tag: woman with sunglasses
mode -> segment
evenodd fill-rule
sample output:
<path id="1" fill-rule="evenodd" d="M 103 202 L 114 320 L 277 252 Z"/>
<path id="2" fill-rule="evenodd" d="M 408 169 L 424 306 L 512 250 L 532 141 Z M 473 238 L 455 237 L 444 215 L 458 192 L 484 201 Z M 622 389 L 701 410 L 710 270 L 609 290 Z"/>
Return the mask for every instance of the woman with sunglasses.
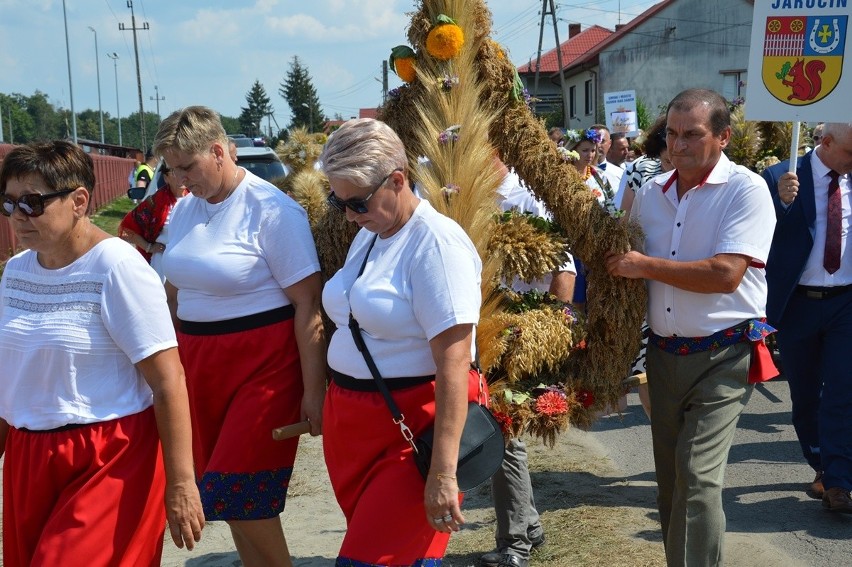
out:
<path id="1" fill-rule="evenodd" d="M 183 372 L 163 287 L 147 264 L 129 245 L 97 228 L 86 216 L 96 179 L 92 159 L 73 143 L 58 141 L 19 146 L 7 154 L 0 170 L 1 208 L 24 251 L 8 260 L 0 284 L 0 456 L 5 452 L 3 483 L 3 554 L 6 567 L 87 563 L 93 565 L 160 565 L 165 518 L 176 546 L 194 548 L 205 522 L 193 475 L 189 410 Z"/>
<path id="2" fill-rule="evenodd" d="M 141 202 L 132 210 L 126 214 L 119 226 L 119 236 L 134 245 L 160 276 L 161 281 L 165 281 L 162 265 L 162 256 L 168 242 L 168 226 L 171 213 L 176 202 L 186 194 L 186 188 L 174 179 L 174 174 L 164 162 L 160 166 L 160 172 L 166 183 L 150 196 Z"/>
<path id="3" fill-rule="evenodd" d="M 474 326 L 479 319 L 481 263 L 474 246 L 460 226 L 413 195 L 407 175 L 407 158 L 402 142 L 388 125 L 373 119 L 350 120 L 333 133 L 319 158 L 330 184 L 329 204 L 362 228 L 353 241 L 343 267 L 327 282 L 323 291 L 323 308 L 337 327 L 329 344 L 328 359 L 333 381 L 326 398 L 323 438 L 325 457 L 335 495 L 347 519 L 347 530 L 336 565 L 438 565 L 452 533 L 464 523 L 455 474 L 460 438 L 469 402 L 480 395 L 478 371 L 471 370 Z M 411 447 L 394 421 L 350 329 L 350 315 L 360 326 L 364 342 L 414 438 L 434 424 L 435 444 L 428 478 L 424 481 L 415 464 Z"/>
<path id="4" fill-rule="evenodd" d="M 299 440 L 273 441 L 271 430 L 308 419 L 313 436 L 321 432 L 326 379 L 325 344 L 320 313 L 321 284 L 318 259 L 304 209 L 274 186 L 235 164 L 219 115 L 207 107 L 193 106 L 174 112 L 160 124 L 153 150 L 164 158 L 176 184 L 184 184 L 191 194 L 176 203 L 169 225 L 169 245 L 163 259 L 167 293 L 175 310 L 181 356 L 186 370 L 194 429 L 193 453 L 205 513 L 209 520 L 227 521 L 243 564 L 247 567 L 271 567 L 292 565 L 279 516 L 283 510 Z"/>

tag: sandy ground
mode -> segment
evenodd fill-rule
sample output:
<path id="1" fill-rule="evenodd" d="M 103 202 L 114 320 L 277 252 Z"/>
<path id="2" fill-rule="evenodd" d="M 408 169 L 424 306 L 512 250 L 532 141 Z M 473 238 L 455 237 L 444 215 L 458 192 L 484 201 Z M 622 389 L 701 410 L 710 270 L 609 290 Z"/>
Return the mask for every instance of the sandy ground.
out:
<path id="1" fill-rule="evenodd" d="M 623 533 L 629 550 L 631 540 L 644 557 L 655 557 L 660 561 L 642 564 L 662 564 L 662 549 L 656 511 L 646 489 L 656 490 L 655 483 L 649 480 L 647 488 L 636 481 L 624 481 L 624 476 L 606 455 L 608 449 L 601 445 L 594 433 L 573 430 L 561 436 L 553 450 L 533 441 L 528 443 L 532 475 L 538 507 L 546 530 L 550 533 L 585 529 L 587 518 L 579 524 L 569 523 L 564 512 L 585 508 L 603 516 L 595 519 L 608 528 Z M 345 524 L 329 485 L 319 439 L 303 436 L 296 463 L 296 469 L 282 520 L 295 567 L 315 567 L 332 565 L 345 530 Z M 484 486 L 468 494 L 463 509 L 468 524 L 451 541 L 445 563 L 449 567 L 476 567 L 478 557 L 493 547 L 494 514 L 491 507 L 489 487 Z M 241 565 L 233 546 L 227 526 L 222 523 L 212 523 L 206 528 L 202 542 L 191 552 L 176 549 L 170 542 L 166 542 L 163 565 L 170 567 L 237 567 Z M 737 567 L 802 566 L 758 535 L 729 533 L 726 540 L 727 565 Z M 594 556 L 585 558 L 573 556 L 570 561 L 559 557 L 558 545 L 544 545 L 532 558 L 531 565 L 599 565 Z M 638 565 L 628 553 L 619 564 L 626 566 Z M 581 537 L 577 537 L 573 547 L 582 546 Z"/>

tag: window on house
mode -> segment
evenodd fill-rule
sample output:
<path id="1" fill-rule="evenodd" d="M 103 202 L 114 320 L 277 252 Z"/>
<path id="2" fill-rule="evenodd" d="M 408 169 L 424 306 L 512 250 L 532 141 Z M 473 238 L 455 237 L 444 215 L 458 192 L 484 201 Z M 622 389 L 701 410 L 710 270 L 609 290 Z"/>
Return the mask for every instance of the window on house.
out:
<path id="1" fill-rule="evenodd" d="M 576 88 L 577 86 L 569 86 L 569 109 L 571 118 L 575 118 L 577 114 Z"/>
<path id="2" fill-rule="evenodd" d="M 722 71 L 723 79 L 721 95 L 729 102 L 741 102 L 744 95 L 746 74 L 746 70 L 733 70 L 731 71 Z"/>
<path id="3" fill-rule="evenodd" d="M 592 80 L 590 79 L 585 81 L 585 114 L 590 115 L 594 114 L 594 96 Z"/>

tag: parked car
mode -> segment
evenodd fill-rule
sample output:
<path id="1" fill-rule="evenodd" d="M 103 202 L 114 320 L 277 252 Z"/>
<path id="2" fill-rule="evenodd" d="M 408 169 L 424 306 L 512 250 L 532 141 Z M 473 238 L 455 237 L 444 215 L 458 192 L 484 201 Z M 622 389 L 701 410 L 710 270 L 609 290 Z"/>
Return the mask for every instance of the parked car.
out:
<path id="1" fill-rule="evenodd" d="M 268 181 L 287 176 L 289 171 L 272 148 L 248 146 L 243 147 L 237 146 L 237 164 L 258 176 Z M 161 172 L 161 159 L 156 168 L 151 182 L 140 200 L 148 197 L 158 190 L 165 181 Z M 251 141 L 251 138 L 235 138 Z"/>
<path id="2" fill-rule="evenodd" d="M 289 172 L 276 153 L 273 149 L 268 147 L 237 147 L 237 164 L 242 167 L 260 177 L 268 181 L 287 176 Z"/>

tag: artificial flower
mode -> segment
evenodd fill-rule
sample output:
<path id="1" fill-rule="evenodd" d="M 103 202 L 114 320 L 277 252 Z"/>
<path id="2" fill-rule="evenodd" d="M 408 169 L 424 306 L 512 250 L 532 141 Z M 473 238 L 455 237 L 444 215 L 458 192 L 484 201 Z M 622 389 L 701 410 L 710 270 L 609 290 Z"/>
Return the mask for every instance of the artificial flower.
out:
<path id="1" fill-rule="evenodd" d="M 454 125 L 449 127 L 440 133 L 438 137 L 438 141 L 442 144 L 446 144 L 458 141 L 459 137 L 459 130 L 462 125 Z"/>
<path id="2" fill-rule="evenodd" d="M 448 60 L 456 57 L 459 53 L 464 42 L 464 34 L 461 28 L 450 18 L 442 14 L 438 16 L 438 24 L 428 33 L 426 41 L 426 49 L 429 54 L 439 60 Z"/>
<path id="3" fill-rule="evenodd" d="M 460 188 L 457 184 L 449 183 L 441 189 L 443 194 L 447 196 L 452 195 L 459 193 Z"/>
<path id="4" fill-rule="evenodd" d="M 573 162 L 579 160 L 580 157 L 578 152 L 568 149 L 563 146 L 558 146 L 557 151 L 564 162 Z"/>
<path id="5" fill-rule="evenodd" d="M 444 75 L 443 79 L 439 79 L 438 82 L 439 86 L 445 91 L 449 91 L 455 86 L 459 85 L 459 80 L 458 76 L 454 75 L 452 76 L 448 75 Z"/>
<path id="6" fill-rule="evenodd" d="M 411 48 L 405 45 L 400 45 L 393 48 L 389 60 L 389 65 L 394 72 L 405 82 L 410 83 L 416 79 L 416 72 L 414 64 L 415 54 Z"/>
<path id="7" fill-rule="evenodd" d="M 492 411 L 493 415 L 495 419 L 500 425 L 501 429 L 504 434 L 508 434 L 512 431 L 512 427 L 513 423 L 512 418 L 509 414 L 497 411 Z"/>
<path id="8" fill-rule="evenodd" d="M 580 390 L 576 392 L 576 400 L 585 408 L 589 408 L 594 404 L 595 400 L 595 396 L 591 391 L 587 390 Z"/>
<path id="9" fill-rule="evenodd" d="M 548 391 L 536 398 L 535 407 L 535 412 L 549 416 L 561 415 L 567 413 L 568 409 L 568 405 L 564 395 L 560 395 L 560 393 L 555 391 Z"/>

